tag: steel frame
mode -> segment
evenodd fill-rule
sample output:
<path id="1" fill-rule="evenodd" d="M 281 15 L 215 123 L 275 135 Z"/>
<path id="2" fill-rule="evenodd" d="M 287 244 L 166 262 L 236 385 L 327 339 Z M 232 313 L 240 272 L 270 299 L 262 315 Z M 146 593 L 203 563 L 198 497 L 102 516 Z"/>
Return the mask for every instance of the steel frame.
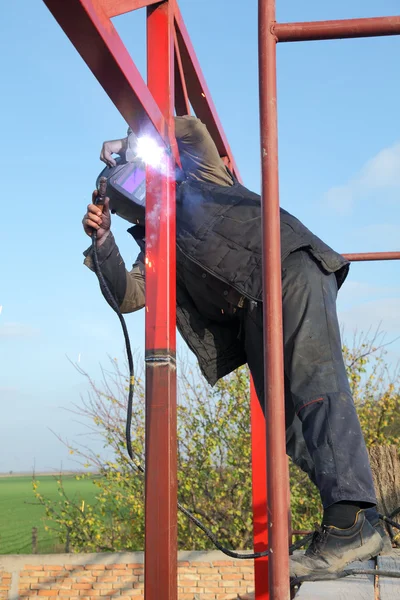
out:
<path id="1" fill-rule="evenodd" d="M 180 12 L 175 0 L 43 0 L 131 128 L 149 127 L 165 149 L 166 176 L 162 177 L 148 170 L 147 214 L 156 215 L 156 219 L 146 218 L 146 489 L 145 600 L 177 600 L 176 464 L 175 259 L 175 188 L 172 175 L 174 163 L 179 161 L 173 127 L 173 109 L 179 115 L 190 113 L 190 106 L 207 126 L 223 159 L 240 179 L 239 173 Z M 276 73 L 276 43 L 281 42 L 395 35 L 400 34 L 400 16 L 369 19 L 358 19 L 304 23 L 275 23 L 275 0 L 259 0 L 259 45 L 263 244 L 264 319 L 267 437 L 265 423 L 253 386 L 251 386 L 254 538 L 255 551 L 270 549 L 271 558 L 255 560 L 256 600 L 285 600 L 289 598 L 288 561 L 288 482 L 285 446 L 280 251 Z M 110 19 L 116 16 L 147 6 L 148 58 L 148 85 L 144 82 Z M 345 254 L 351 261 L 400 260 L 400 252 Z"/>
<path id="2" fill-rule="evenodd" d="M 400 34 L 400 16 L 368 19 L 341 20 L 305 23 L 286 23 L 280 24 L 276 22 L 276 0 L 259 0 L 259 60 L 261 139 L 263 239 L 264 305 L 265 375 L 266 387 L 267 463 L 270 561 L 269 559 L 270 598 L 274 600 L 287 600 L 290 596 L 288 583 L 287 528 L 286 511 L 288 507 L 286 500 L 288 480 L 283 458 L 285 439 L 283 372 L 283 363 L 280 239 L 279 210 L 277 107 L 276 72 L 276 43 L 281 42 L 383 36 Z M 347 255 L 352 260 L 367 260 L 400 259 L 400 252 Z"/>

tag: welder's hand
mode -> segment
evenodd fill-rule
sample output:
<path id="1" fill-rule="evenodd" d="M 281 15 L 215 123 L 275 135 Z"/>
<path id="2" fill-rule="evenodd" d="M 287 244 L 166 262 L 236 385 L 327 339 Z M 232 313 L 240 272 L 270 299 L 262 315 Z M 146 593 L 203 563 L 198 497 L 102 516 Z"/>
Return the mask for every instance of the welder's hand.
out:
<path id="1" fill-rule="evenodd" d="M 98 194 L 98 190 L 94 190 L 92 197 L 92 203 L 88 205 L 86 214 L 84 216 L 82 221 L 84 230 L 87 235 L 91 237 L 94 229 L 97 231 L 97 244 L 100 245 L 106 238 L 110 230 L 111 222 L 111 217 L 109 207 L 109 198 L 106 197 L 102 213 L 100 207 L 95 205 L 95 201 Z"/>
<path id="2" fill-rule="evenodd" d="M 109 166 L 115 166 L 116 162 L 112 155 L 113 154 L 123 155 L 126 151 L 128 138 L 124 138 L 122 139 L 106 141 L 103 143 L 100 155 L 100 160 L 107 164 Z"/>

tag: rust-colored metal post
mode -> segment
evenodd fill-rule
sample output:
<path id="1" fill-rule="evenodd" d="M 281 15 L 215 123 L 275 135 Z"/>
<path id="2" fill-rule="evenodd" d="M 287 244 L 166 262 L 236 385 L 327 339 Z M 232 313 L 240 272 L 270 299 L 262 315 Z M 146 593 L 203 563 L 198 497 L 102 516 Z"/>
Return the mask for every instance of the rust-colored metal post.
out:
<path id="1" fill-rule="evenodd" d="M 148 170 L 146 197 L 146 352 L 146 497 L 145 572 L 145 600 L 177 600 L 177 441 L 176 408 L 176 257 L 174 164 L 168 148 L 162 160 L 161 169 Z M 174 140 L 173 114 L 174 98 L 174 78 L 173 0 L 148 7 L 147 28 L 148 87 L 164 117 L 169 129 L 170 139 Z"/>
<path id="2" fill-rule="evenodd" d="M 272 32 L 276 37 L 278 42 L 289 42 L 354 38 L 385 36 L 400 35 L 400 15 L 396 16 L 366 18 L 335 20 L 292 23 L 276 23 L 272 24 Z"/>
<path id="3" fill-rule="evenodd" d="M 255 552 L 262 552 L 267 549 L 268 545 L 267 512 L 267 475 L 266 454 L 265 450 L 266 446 L 266 435 L 265 418 L 254 387 L 253 379 L 250 377 L 251 432 L 252 454 L 252 487 L 253 509 L 253 537 L 254 541 L 253 546 Z M 255 596 L 256 600 L 270 600 L 269 591 L 268 557 L 255 559 L 254 564 Z"/>
<path id="4" fill-rule="evenodd" d="M 342 254 L 346 259 L 353 262 L 368 261 L 396 260 L 400 260 L 400 252 L 393 251 L 395 252 L 380 252 L 368 253 L 364 253 Z"/>
<path id="5" fill-rule="evenodd" d="M 264 350 L 265 354 L 265 366 L 264 370 L 267 441 L 267 469 L 269 516 L 269 528 L 268 532 L 270 553 L 269 566 L 271 600 L 288 600 L 290 596 L 289 586 L 288 551 L 288 475 L 285 436 L 284 383 L 283 352 L 282 302 L 280 228 L 278 169 L 277 98 L 276 67 L 276 40 L 270 29 L 275 21 L 275 0 L 259 0 L 259 55 L 262 191 L 263 277 Z"/>

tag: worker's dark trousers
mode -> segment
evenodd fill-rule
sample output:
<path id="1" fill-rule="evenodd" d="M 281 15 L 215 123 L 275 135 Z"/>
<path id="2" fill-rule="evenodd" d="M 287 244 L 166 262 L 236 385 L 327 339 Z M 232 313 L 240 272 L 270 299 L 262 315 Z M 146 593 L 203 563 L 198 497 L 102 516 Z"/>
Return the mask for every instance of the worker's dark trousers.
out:
<path id="1" fill-rule="evenodd" d="M 306 472 L 319 489 L 324 509 L 336 502 L 346 500 L 376 504 L 376 499 L 368 455 L 350 390 L 342 354 L 340 334 L 336 310 L 337 283 L 335 275 L 326 273 L 317 261 L 304 249 L 291 254 L 283 263 L 282 274 L 286 430 L 287 453 L 299 467 Z M 253 376 L 258 396 L 263 404 L 264 390 L 262 319 L 262 304 L 249 303 L 244 310 L 243 334 L 248 363 Z"/>

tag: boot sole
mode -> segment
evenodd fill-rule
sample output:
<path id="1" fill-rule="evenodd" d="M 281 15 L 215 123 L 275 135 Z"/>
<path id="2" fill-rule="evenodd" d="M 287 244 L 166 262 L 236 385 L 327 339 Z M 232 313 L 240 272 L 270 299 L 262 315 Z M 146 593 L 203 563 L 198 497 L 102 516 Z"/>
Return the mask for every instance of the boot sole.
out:
<path id="1" fill-rule="evenodd" d="M 377 533 L 381 536 L 383 543 L 383 547 L 380 553 L 381 556 L 388 555 L 392 553 L 393 551 L 391 540 L 384 527 L 380 522 L 379 524 L 374 526 L 375 529 Z"/>
<path id="2" fill-rule="evenodd" d="M 365 545 L 348 551 L 339 559 L 334 564 L 323 569 L 315 569 L 313 570 L 309 567 L 293 561 L 290 570 L 290 577 L 304 577 L 310 575 L 319 575 L 339 573 L 348 565 L 353 562 L 368 560 L 374 558 L 379 555 L 383 548 L 383 541 L 379 533 L 377 531 Z"/>

